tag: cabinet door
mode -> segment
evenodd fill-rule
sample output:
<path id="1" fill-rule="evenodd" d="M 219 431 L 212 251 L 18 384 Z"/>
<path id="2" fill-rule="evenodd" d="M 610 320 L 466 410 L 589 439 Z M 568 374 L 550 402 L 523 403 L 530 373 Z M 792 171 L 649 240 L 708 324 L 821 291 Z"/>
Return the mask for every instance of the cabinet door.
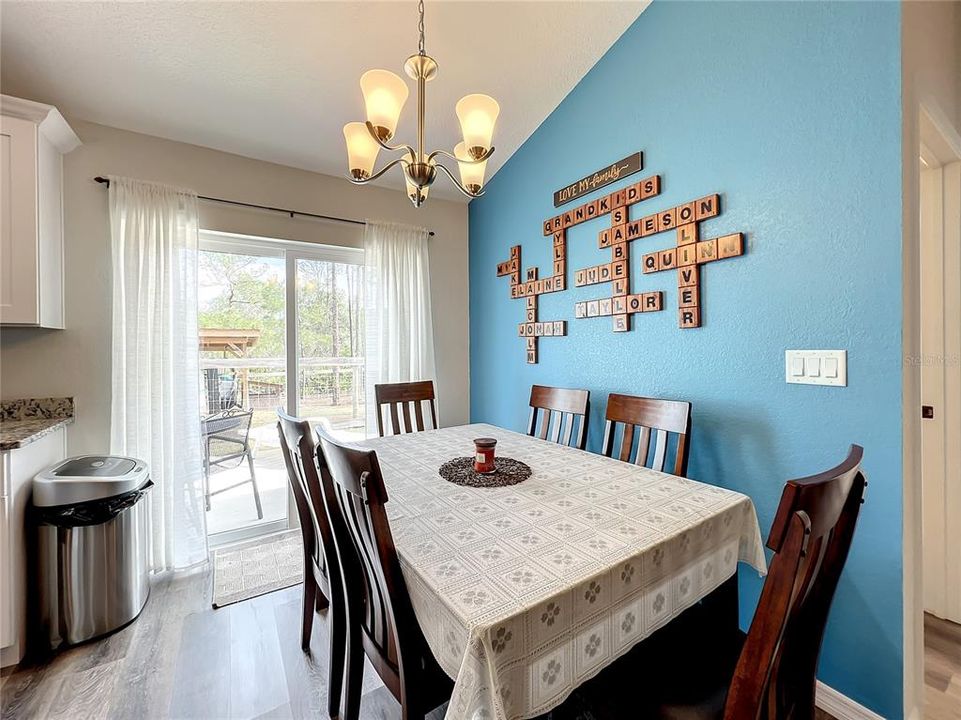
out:
<path id="1" fill-rule="evenodd" d="M 39 275 L 37 125 L 24 119 L 3 116 L 0 120 L 0 324 L 39 325 Z"/>

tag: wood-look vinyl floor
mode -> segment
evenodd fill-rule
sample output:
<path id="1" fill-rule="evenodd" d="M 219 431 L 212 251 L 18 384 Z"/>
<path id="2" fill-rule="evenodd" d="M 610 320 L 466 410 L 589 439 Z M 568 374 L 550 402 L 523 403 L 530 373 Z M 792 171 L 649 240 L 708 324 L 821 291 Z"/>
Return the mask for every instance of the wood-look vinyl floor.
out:
<path id="1" fill-rule="evenodd" d="M 156 577 L 149 602 L 137 622 L 106 638 L 64 651 L 46 661 L 27 664 L 3 676 L 0 691 L 0 714 L 4 720 L 83 720 L 92 719 L 143 720 L 166 719 L 240 720 L 326 718 L 327 627 L 325 613 L 315 620 L 310 656 L 301 651 L 299 642 L 301 585 L 214 610 L 210 607 L 210 571 Z M 361 720 L 393 720 L 400 717 L 400 707 L 369 665 L 365 667 Z M 568 703 L 553 716 L 581 720 L 617 720 Z M 444 707 L 435 710 L 428 720 L 442 720 Z M 817 720 L 833 720 L 819 711 Z M 631 718 L 629 708 L 617 716 Z"/>
<path id="2" fill-rule="evenodd" d="M 926 614 L 924 626 L 925 638 L 925 720 L 961 720 L 961 626 Z"/>

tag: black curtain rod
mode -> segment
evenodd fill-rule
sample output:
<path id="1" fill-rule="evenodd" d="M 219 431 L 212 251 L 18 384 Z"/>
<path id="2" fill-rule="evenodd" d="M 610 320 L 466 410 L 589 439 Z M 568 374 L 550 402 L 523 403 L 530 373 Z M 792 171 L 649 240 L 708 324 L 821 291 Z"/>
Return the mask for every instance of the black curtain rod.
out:
<path id="1" fill-rule="evenodd" d="M 213 197 L 198 195 L 199 200 L 269 211 L 283 213 L 288 215 L 292 218 L 299 216 L 311 218 L 358 225 L 365 225 L 365 221 L 287 209 Z M 110 179 L 98 175 L 94 180 L 109 187 Z M 429 236 L 433 237 L 435 233 L 429 230 Z"/>

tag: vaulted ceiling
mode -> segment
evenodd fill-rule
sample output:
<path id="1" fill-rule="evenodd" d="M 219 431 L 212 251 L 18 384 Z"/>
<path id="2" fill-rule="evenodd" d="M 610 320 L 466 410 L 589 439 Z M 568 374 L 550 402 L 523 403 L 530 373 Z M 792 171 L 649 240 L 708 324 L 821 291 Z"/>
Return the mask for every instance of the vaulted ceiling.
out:
<path id="1" fill-rule="evenodd" d="M 344 175 L 346 163 L 342 127 L 347 121 L 363 119 L 364 109 L 358 78 L 368 68 L 383 67 L 404 77 L 403 62 L 417 50 L 416 2 L 26 2 L 5 0 L 0 7 L 0 82 L 3 92 L 57 105 L 67 116 L 328 174 Z M 489 178 L 529 136 L 641 12 L 649 0 L 604 2 L 434 2 L 426 1 L 426 49 L 439 63 L 438 77 L 428 85 L 426 130 L 429 149 L 451 149 L 460 137 L 453 105 L 465 94 L 479 92 L 495 96 L 502 108 L 494 138 L 497 149 L 488 166 Z M 413 93 L 400 120 L 396 141 L 414 143 L 416 106 Z M 460 197 L 448 183 L 438 182 L 434 193 L 449 198 Z M 380 182 L 402 190 L 400 174 L 390 174 Z"/>

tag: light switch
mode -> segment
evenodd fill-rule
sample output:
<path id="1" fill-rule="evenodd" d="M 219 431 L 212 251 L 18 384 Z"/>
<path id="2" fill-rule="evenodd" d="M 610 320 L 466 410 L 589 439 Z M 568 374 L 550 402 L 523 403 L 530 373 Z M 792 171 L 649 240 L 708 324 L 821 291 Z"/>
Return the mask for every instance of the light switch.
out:
<path id="1" fill-rule="evenodd" d="M 800 377 L 804 375 L 804 360 L 801 356 L 792 358 L 791 370 L 791 374 L 796 377 Z"/>
<path id="2" fill-rule="evenodd" d="M 785 350 L 785 379 L 787 383 L 796 384 L 839 386 L 847 386 L 846 351 L 842 350 Z"/>

